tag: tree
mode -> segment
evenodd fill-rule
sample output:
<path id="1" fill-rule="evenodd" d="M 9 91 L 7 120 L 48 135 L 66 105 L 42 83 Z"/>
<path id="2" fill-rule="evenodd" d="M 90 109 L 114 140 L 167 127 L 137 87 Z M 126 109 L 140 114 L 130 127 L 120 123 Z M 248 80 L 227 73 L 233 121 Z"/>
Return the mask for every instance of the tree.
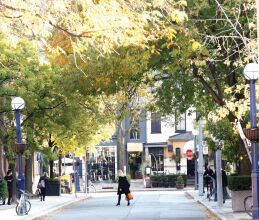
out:
<path id="1" fill-rule="evenodd" d="M 147 45 L 150 40 L 161 38 L 161 36 L 167 36 L 170 38 L 175 35 L 175 29 L 172 25 L 172 21 L 183 21 L 186 17 L 184 12 L 184 8 L 186 4 L 185 0 L 177 1 L 172 0 L 164 1 L 151 0 L 153 1 L 135 0 L 124 1 L 122 0 L 86 0 L 88 1 L 80 0 L 75 1 L 63 0 L 57 2 L 53 0 L 40 1 L 24 0 L 26 1 L 19 0 L 14 2 L 4 1 L 0 3 L 1 9 L 0 11 L 2 19 L 1 26 L 7 33 L 20 37 L 35 37 L 44 43 L 48 42 L 49 37 L 56 31 L 66 37 L 72 46 L 72 50 L 75 54 L 79 54 L 83 51 L 87 51 L 89 47 L 94 47 L 102 54 L 114 52 L 114 48 L 119 46 L 138 45 Z M 49 43 L 46 45 L 50 51 L 59 51 L 64 52 L 63 47 L 51 48 Z"/>
<path id="2" fill-rule="evenodd" d="M 188 1 L 188 8 L 187 8 L 189 20 L 185 24 L 176 37 L 174 43 L 170 44 L 167 40 L 161 40 L 156 49 L 161 53 L 159 55 L 155 54 L 150 61 L 150 67 L 155 70 L 159 70 L 160 74 L 155 76 L 155 80 L 161 80 L 161 86 L 156 90 L 157 104 L 167 113 L 172 112 L 176 109 L 182 112 L 186 111 L 190 106 L 194 106 L 201 115 L 215 123 L 221 120 L 228 120 L 233 129 L 232 134 L 236 137 L 235 125 L 238 120 L 243 120 L 243 125 L 247 123 L 246 118 L 248 108 L 247 89 L 242 73 L 244 64 L 255 59 L 256 55 L 254 36 L 256 36 L 255 27 L 255 21 L 254 4 L 248 1 L 239 2 L 227 1 L 209 1 L 201 0 L 199 1 Z M 244 146 L 240 150 L 242 154 L 246 153 Z M 233 142 L 231 148 L 235 153 L 236 149 Z M 246 173 L 249 171 L 243 167 L 241 171 Z"/>

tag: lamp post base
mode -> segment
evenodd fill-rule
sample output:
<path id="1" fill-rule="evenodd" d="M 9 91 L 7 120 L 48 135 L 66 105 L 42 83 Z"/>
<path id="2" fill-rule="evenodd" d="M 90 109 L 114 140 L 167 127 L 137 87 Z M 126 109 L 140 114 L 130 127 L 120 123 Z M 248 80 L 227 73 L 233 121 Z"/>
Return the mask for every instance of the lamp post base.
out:
<path id="1" fill-rule="evenodd" d="M 252 211 L 253 217 L 254 220 L 259 220 L 259 199 L 257 193 L 258 191 L 259 193 L 259 170 L 255 171 L 252 171 L 251 177 L 252 179 L 252 189 L 253 203 L 253 207 Z"/>
<path id="2" fill-rule="evenodd" d="M 22 189 L 24 192 L 25 188 L 25 180 L 24 176 L 20 176 L 19 178 L 18 176 L 18 195 L 20 198 L 21 192 Z"/>

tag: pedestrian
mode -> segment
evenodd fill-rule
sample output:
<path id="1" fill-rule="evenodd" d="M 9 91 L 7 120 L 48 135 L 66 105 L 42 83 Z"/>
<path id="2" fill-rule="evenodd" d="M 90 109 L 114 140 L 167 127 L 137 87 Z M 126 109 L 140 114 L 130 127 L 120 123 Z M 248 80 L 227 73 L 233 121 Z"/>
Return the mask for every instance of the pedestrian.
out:
<path id="1" fill-rule="evenodd" d="M 215 174 L 213 170 L 212 170 L 210 165 L 208 165 L 206 170 L 205 171 L 203 175 L 204 179 L 204 186 L 206 186 L 207 190 L 207 194 L 209 191 L 209 186 L 211 183 L 212 187 L 214 187 L 213 184 L 213 178 L 215 178 Z M 204 193 L 204 188 L 203 191 Z M 211 188 L 210 190 L 212 190 Z"/>
<path id="2" fill-rule="evenodd" d="M 46 171 L 43 176 L 40 177 L 37 188 L 40 190 L 40 201 L 45 201 L 46 190 L 47 182 L 48 181 Z"/>
<path id="3" fill-rule="evenodd" d="M 125 194 L 126 198 L 128 193 L 129 195 L 130 191 L 130 185 L 127 179 L 122 170 L 118 170 L 118 178 L 119 176 L 118 183 L 118 189 L 117 193 L 118 197 L 118 203 L 115 205 L 118 206 L 120 205 L 121 197 L 122 194 Z M 128 207 L 130 204 L 130 200 L 128 200 L 128 205 L 127 203 Z"/>
<path id="4" fill-rule="evenodd" d="M 3 178 L 5 179 L 7 183 L 8 193 L 8 200 L 7 204 L 10 205 L 11 205 L 11 201 L 13 196 L 13 184 L 14 178 L 12 174 L 12 170 L 9 169 L 7 172 L 7 175 Z"/>
<path id="5" fill-rule="evenodd" d="M 225 203 L 225 201 L 228 197 L 227 186 L 228 186 L 227 175 L 225 170 L 221 169 L 222 181 L 222 189 L 223 199 L 223 203 Z M 215 171 L 215 175 L 217 179 L 217 174 Z M 217 192 L 217 187 L 215 188 L 216 190 Z"/>
<path id="6" fill-rule="evenodd" d="M 227 189 L 228 183 L 226 171 L 223 169 L 222 170 L 222 181 L 223 195 L 223 203 L 225 203 L 225 201 L 228 197 Z"/>

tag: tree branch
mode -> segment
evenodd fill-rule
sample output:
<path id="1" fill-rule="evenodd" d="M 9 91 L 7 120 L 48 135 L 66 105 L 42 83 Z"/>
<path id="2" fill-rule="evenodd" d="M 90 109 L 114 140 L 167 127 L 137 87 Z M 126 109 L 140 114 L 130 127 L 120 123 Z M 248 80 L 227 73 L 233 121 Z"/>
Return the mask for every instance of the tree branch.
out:
<path id="1" fill-rule="evenodd" d="M 225 101 L 218 96 L 218 95 L 210 86 L 205 80 L 198 72 L 198 69 L 196 65 L 194 64 L 192 64 L 193 72 L 194 76 L 201 82 L 204 87 L 212 97 L 213 99 L 218 105 L 223 106 L 225 105 Z"/>

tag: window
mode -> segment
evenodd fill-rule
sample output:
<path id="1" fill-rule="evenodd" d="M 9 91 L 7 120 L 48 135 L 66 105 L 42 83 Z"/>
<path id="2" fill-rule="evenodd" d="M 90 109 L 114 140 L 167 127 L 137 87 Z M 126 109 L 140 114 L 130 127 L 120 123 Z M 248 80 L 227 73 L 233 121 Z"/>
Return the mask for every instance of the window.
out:
<path id="1" fill-rule="evenodd" d="M 176 161 L 175 159 L 176 165 L 176 170 L 179 171 L 181 170 L 181 150 L 178 146 L 178 148 L 176 148 Z"/>
<path id="2" fill-rule="evenodd" d="M 135 120 L 131 119 L 130 122 L 130 128 L 131 126 L 130 131 L 130 139 L 135 140 L 136 140 L 140 139 L 140 135 L 139 124 L 139 119 L 137 118 L 133 119 Z"/>
<path id="3" fill-rule="evenodd" d="M 136 140 L 140 139 L 140 133 L 138 129 L 137 128 L 134 128 L 130 129 L 130 139 Z"/>
<path id="4" fill-rule="evenodd" d="M 185 132 L 186 130 L 186 114 L 184 113 L 185 114 L 180 114 L 176 119 L 175 130 L 179 132 L 180 131 Z"/>
<path id="5" fill-rule="evenodd" d="M 181 157 L 181 150 L 178 146 L 176 149 L 176 157 Z"/>
<path id="6" fill-rule="evenodd" d="M 149 148 L 149 153 L 151 157 L 151 167 L 152 171 L 164 171 L 164 152 L 163 154 L 164 149 L 161 147 L 155 147 L 153 148 Z"/>
<path id="7" fill-rule="evenodd" d="M 173 145 L 168 145 L 168 152 L 173 152 Z"/>
<path id="8" fill-rule="evenodd" d="M 151 113 L 151 133 L 155 134 L 156 133 L 161 133 L 161 114 L 159 113 Z"/>

